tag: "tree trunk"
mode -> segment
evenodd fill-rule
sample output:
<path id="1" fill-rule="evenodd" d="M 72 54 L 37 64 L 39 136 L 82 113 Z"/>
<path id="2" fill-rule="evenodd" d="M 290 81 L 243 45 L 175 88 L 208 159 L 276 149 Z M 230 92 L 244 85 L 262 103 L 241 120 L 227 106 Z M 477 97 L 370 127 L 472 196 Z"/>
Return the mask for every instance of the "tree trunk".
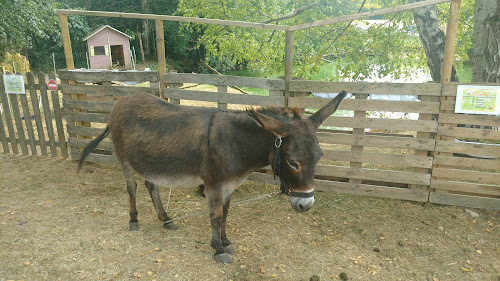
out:
<path id="1" fill-rule="evenodd" d="M 145 19 L 142 22 L 144 37 L 144 52 L 147 57 L 149 56 L 150 52 L 150 33 L 151 25 L 149 20 Z M 146 14 L 149 13 L 149 9 L 147 4 L 147 0 L 142 0 L 141 4 L 142 8 L 142 12 Z"/>
<path id="2" fill-rule="evenodd" d="M 445 33 L 440 28 L 436 10 L 433 5 L 421 8 L 414 9 L 413 13 L 414 17 L 414 21 L 417 27 L 420 39 L 424 47 L 424 49 L 427 59 L 427 63 L 430 70 L 432 79 L 437 82 L 441 81 L 441 69 L 444 57 L 445 37 Z M 453 66 L 450 82 L 457 82 L 458 79 L 455 68 Z M 422 0 L 411 0 L 411 2 L 419 2 Z"/>
<path id="3" fill-rule="evenodd" d="M 474 25 L 474 46 L 472 60 L 473 64 L 472 73 L 472 82 L 479 82 L 500 83 L 500 0 L 475 0 L 474 17 L 475 21 Z"/>

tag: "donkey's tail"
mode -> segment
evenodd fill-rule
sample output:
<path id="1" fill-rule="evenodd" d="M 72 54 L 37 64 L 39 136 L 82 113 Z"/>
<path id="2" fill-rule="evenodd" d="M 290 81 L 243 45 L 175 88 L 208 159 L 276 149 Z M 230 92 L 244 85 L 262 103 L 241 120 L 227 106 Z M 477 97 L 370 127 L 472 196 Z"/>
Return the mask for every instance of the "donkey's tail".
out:
<path id="1" fill-rule="evenodd" d="M 97 146 L 110 132 L 110 129 L 108 124 L 105 129 L 94 139 L 88 143 L 81 153 L 80 156 L 78 163 L 78 167 L 77 172 L 79 172 L 85 159 Z"/>

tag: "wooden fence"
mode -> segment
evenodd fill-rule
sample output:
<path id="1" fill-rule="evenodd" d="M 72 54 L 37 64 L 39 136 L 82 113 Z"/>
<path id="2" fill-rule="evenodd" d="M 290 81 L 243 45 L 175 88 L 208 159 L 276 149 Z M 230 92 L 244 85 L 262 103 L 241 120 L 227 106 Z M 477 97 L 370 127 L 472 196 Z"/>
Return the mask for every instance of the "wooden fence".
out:
<path id="1" fill-rule="evenodd" d="M 316 188 L 321 190 L 407 200 L 496 209 L 500 211 L 500 146 L 494 143 L 500 142 L 500 117 L 457 114 L 453 113 L 457 84 L 421 83 L 354 83 L 292 80 L 288 86 L 291 92 L 287 106 L 301 108 L 306 115 L 325 104 L 329 99 L 307 97 L 308 92 L 337 93 L 343 90 L 353 93 L 355 98 L 344 100 L 337 114 L 328 118 L 317 134 L 325 154 L 316 169 Z M 284 80 L 214 75 L 169 73 L 162 76 L 167 88 L 159 89 L 157 72 L 116 72 L 60 71 L 61 84 L 68 137 L 72 158 L 77 159 L 81 148 L 104 128 L 114 101 L 124 95 L 145 92 L 155 95 L 161 95 L 173 103 L 179 104 L 217 107 L 222 109 L 241 108 L 248 106 L 285 105 Z M 88 158 L 89 162 L 116 163 L 111 142 L 107 137 Z M 277 184 L 268 166 L 248 178 Z M 264 89 L 264 95 L 249 95 L 228 89 L 233 86 Z M 417 97 L 411 101 L 376 100 L 376 95 L 388 95 L 392 96 L 411 95 Z M 213 85 L 210 87 L 190 87 L 194 84 Z M 142 83 L 134 86 L 125 85 Z"/>
<path id="2" fill-rule="evenodd" d="M 3 76 L 0 75 L 0 100 L 1 104 L 0 135 L 3 151 L 9 153 L 28 155 L 46 155 L 68 157 L 68 152 L 60 106 L 60 96 L 58 91 L 50 91 L 47 87 L 48 78 L 55 79 L 55 74 L 45 75 L 40 73 L 36 75 L 32 73 L 27 73 L 26 77 L 27 83 L 25 83 L 26 94 L 6 94 L 4 87 Z"/>

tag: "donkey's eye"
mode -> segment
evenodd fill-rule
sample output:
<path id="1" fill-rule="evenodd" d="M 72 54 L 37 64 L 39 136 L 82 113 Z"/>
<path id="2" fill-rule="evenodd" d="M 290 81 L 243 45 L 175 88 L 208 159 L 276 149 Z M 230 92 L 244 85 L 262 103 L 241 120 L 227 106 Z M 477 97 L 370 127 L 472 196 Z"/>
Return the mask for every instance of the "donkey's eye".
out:
<path id="1" fill-rule="evenodd" d="M 292 160 L 288 160 L 286 161 L 289 166 L 293 169 L 295 170 L 299 170 L 299 164 L 296 162 Z"/>

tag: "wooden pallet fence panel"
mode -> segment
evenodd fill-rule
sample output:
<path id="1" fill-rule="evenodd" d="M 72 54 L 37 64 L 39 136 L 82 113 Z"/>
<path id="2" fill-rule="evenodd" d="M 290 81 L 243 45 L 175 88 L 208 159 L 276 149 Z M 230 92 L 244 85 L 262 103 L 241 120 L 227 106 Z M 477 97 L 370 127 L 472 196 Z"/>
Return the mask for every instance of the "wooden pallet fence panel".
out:
<path id="1" fill-rule="evenodd" d="M 342 110 L 377 111 L 402 112 L 407 112 L 424 113 L 435 114 L 439 113 L 439 102 L 428 102 L 422 101 L 418 102 L 410 101 L 395 101 L 373 100 L 356 100 L 348 99 L 341 102 L 339 109 Z M 290 97 L 289 105 L 290 107 L 309 108 L 320 108 L 332 99 L 320 98 L 298 97 Z"/>
<path id="2" fill-rule="evenodd" d="M 35 119 L 36 130 L 37 132 L 41 153 L 44 156 L 48 155 L 47 148 L 47 144 L 45 138 L 45 132 L 42 121 L 42 117 L 41 112 L 39 106 L 39 102 L 37 92 L 37 90 L 41 90 L 40 84 L 44 81 L 39 79 L 39 84 L 35 84 L 35 75 L 31 72 L 27 74 L 30 95 L 32 106 L 33 112 Z M 40 77 L 40 72 L 37 76 Z"/>
<path id="3" fill-rule="evenodd" d="M 403 188 L 399 188 L 380 186 L 364 184 L 356 184 L 344 182 L 321 180 L 315 180 L 316 190 L 332 192 L 344 193 L 365 196 L 370 196 L 388 198 L 403 200 L 408 200 L 422 202 L 426 202 L 428 199 L 428 191 Z"/>
<path id="4" fill-rule="evenodd" d="M 85 83 L 95 83 L 105 81 L 112 81 L 129 82 L 129 81 L 142 83 L 143 82 L 158 82 L 158 76 L 157 72 L 153 71 L 147 72 L 149 71 L 96 71 L 66 70 L 60 70 L 58 73 L 59 78 L 62 80 L 72 80 Z"/>
<path id="5" fill-rule="evenodd" d="M 164 79 L 165 83 L 195 83 L 200 84 L 221 85 L 256 88 L 270 90 L 284 90 L 285 86 L 284 80 L 278 79 L 268 79 L 249 77 L 236 76 L 226 75 L 204 74 L 178 73 L 168 73 L 164 75 Z"/>
<path id="6" fill-rule="evenodd" d="M 271 97 L 252 95 L 246 95 L 226 93 L 216 92 L 210 92 L 190 90 L 186 90 L 170 88 L 165 88 L 165 98 L 191 100 L 222 103 L 233 104 L 255 105 L 260 106 L 267 106 L 271 105 L 278 106 L 283 106 L 284 102 L 284 97 Z"/>
<path id="7" fill-rule="evenodd" d="M 315 81 L 294 80 L 290 82 L 290 91 L 307 92 L 332 93 L 338 93 L 345 89 L 348 93 L 371 94 L 402 95 L 418 95 L 441 96 L 441 84 L 435 83 L 382 83 L 360 82 L 337 82 Z"/>
<path id="8" fill-rule="evenodd" d="M 12 152 L 15 154 L 19 153 L 18 147 L 18 143 L 16 137 L 14 128 L 14 124 L 10 108 L 8 96 L 5 92 L 3 77 L 3 75 L 0 75 L 0 99 L 2 103 L 3 113 L 7 127 L 8 134 L 8 138 L 11 145 Z"/>

